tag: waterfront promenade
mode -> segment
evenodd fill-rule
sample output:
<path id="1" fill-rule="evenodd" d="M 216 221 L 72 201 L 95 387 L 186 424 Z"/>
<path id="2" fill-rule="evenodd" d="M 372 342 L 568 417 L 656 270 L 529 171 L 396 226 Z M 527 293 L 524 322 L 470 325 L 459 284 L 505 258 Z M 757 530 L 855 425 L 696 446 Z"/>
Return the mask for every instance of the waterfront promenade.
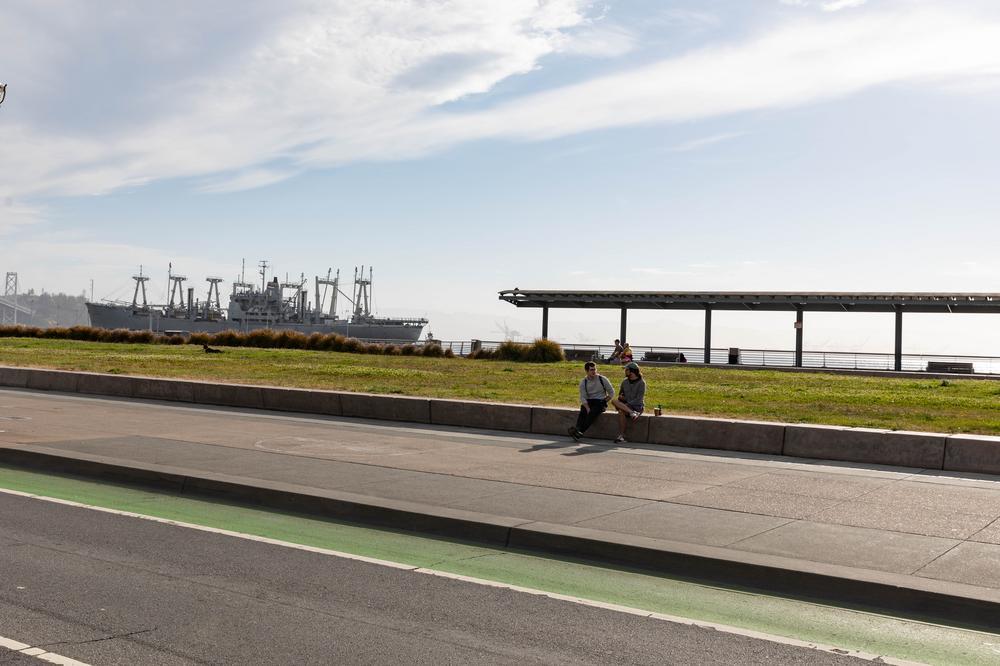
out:
<path id="1" fill-rule="evenodd" d="M 1000 603 L 1000 477 L 652 445 L 615 446 L 594 441 L 576 444 L 562 437 L 368 420 L 88 397 L 1 389 L 0 458 L 5 464 L 28 465 L 155 484 L 174 492 L 220 495 L 337 517 L 482 541 L 502 547 L 532 549 L 642 567 L 785 594 L 992 627 Z"/>

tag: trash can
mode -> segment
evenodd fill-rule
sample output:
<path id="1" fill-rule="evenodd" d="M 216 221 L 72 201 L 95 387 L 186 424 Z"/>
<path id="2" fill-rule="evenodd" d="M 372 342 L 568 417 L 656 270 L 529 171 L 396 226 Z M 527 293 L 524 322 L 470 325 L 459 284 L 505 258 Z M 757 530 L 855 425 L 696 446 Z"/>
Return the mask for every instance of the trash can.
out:
<path id="1" fill-rule="evenodd" d="M 740 363 L 740 349 L 732 347 L 728 351 L 728 364 L 732 364 L 735 365 Z"/>

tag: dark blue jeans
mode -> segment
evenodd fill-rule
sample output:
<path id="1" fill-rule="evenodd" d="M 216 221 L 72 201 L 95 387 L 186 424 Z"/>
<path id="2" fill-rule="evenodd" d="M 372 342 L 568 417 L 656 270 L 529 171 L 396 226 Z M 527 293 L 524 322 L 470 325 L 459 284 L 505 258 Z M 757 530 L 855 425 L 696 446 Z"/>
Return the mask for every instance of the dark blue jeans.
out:
<path id="1" fill-rule="evenodd" d="M 607 401 L 599 399 L 588 399 L 589 412 L 582 406 L 581 406 L 576 425 L 577 430 L 581 433 L 585 432 L 607 408 Z"/>

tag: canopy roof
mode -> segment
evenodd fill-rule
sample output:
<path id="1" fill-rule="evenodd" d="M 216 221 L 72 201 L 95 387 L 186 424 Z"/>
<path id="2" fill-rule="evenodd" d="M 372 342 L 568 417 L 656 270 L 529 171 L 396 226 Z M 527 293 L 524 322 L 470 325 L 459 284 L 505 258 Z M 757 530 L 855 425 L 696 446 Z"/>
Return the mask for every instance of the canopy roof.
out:
<path id="1" fill-rule="evenodd" d="M 780 311 L 877 312 L 974 313 L 1000 313 L 1000 293 L 928 293 L 924 292 L 904 293 L 882 292 L 855 293 L 843 292 L 659 292 L 565 291 L 521 290 L 516 288 L 499 292 L 499 298 L 520 307 L 635 309 L 723 310 Z"/>

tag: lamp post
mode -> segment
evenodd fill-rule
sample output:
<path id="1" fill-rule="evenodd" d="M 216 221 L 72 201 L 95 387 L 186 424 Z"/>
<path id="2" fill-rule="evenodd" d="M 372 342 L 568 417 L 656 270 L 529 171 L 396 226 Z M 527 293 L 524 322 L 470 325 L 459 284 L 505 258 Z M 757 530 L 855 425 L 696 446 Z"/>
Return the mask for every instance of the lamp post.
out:
<path id="1" fill-rule="evenodd" d="M 6 84 L 0 84 L 0 104 L 2 104 L 5 98 L 6 94 Z"/>

